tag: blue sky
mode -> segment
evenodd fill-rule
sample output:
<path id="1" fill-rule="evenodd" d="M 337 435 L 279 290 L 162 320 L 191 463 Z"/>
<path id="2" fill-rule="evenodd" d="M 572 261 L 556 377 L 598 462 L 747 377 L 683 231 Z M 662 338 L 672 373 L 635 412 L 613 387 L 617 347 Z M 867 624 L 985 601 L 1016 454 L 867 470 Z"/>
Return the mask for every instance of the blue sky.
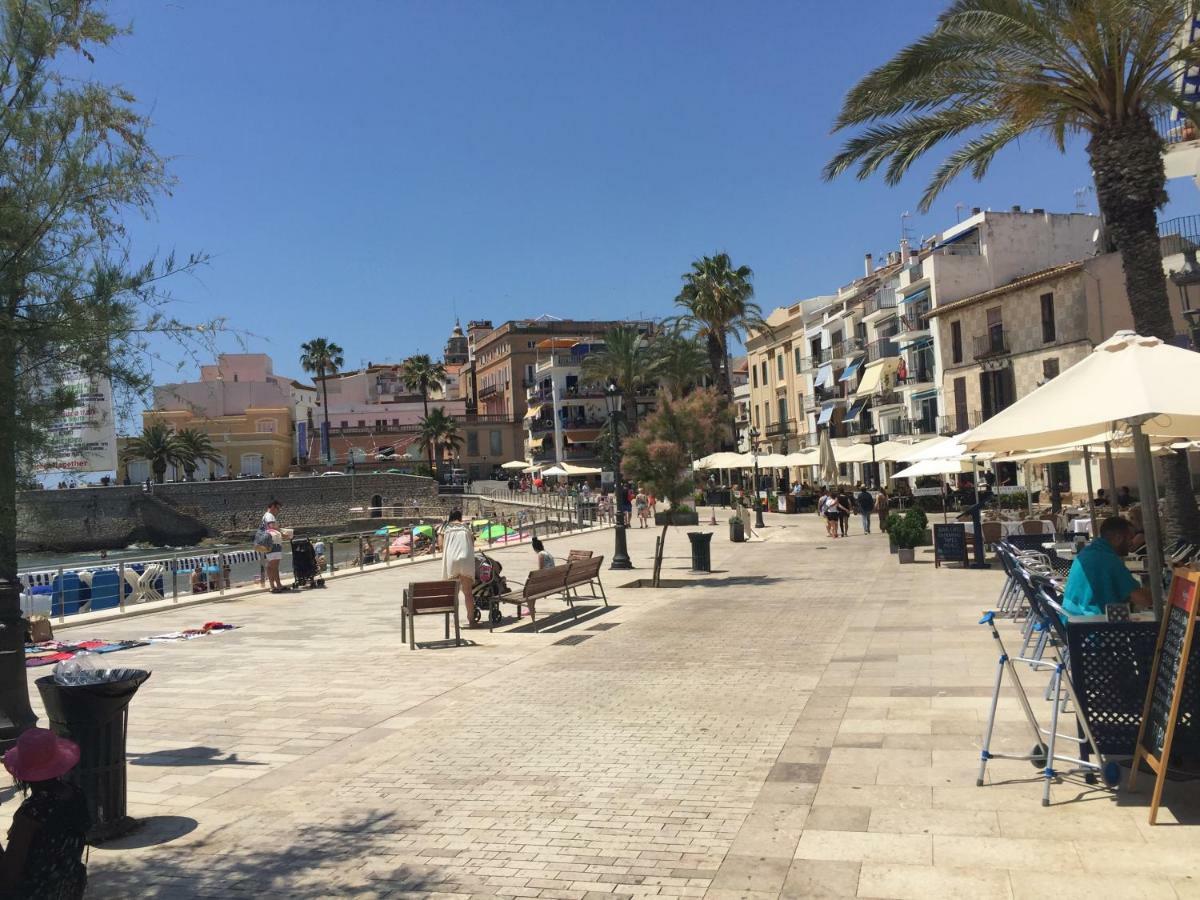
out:
<path id="1" fill-rule="evenodd" d="M 861 273 L 863 252 L 881 253 L 898 245 L 902 212 L 914 210 L 933 158 L 895 190 L 878 180 L 823 183 L 819 170 L 839 143 L 828 127 L 848 86 L 931 25 L 941 4 L 755 2 L 420 2 L 297 0 L 116 0 L 111 9 L 135 34 L 99 56 L 91 72 L 130 88 L 153 117 L 155 146 L 170 157 L 180 184 L 151 221 L 133 223 L 136 250 L 208 251 L 212 265 L 173 286 L 184 319 L 226 315 L 251 349 L 272 354 L 278 372 L 299 375 L 298 344 L 314 336 L 332 337 L 346 349 L 347 366 L 440 350 L 455 317 L 505 319 L 546 313 L 575 318 L 666 315 L 690 260 L 722 248 L 755 270 L 758 300 L 765 309 L 835 288 Z M 910 220 L 917 239 L 957 221 L 956 206 L 1076 208 L 1075 190 L 1091 182 L 1081 145 L 1064 157 L 1039 140 L 1006 151 L 984 183 L 963 180 L 952 187 L 931 214 Z M 1178 198 L 1164 216 L 1196 211 L 1195 188 L 1172 184 Z"/>

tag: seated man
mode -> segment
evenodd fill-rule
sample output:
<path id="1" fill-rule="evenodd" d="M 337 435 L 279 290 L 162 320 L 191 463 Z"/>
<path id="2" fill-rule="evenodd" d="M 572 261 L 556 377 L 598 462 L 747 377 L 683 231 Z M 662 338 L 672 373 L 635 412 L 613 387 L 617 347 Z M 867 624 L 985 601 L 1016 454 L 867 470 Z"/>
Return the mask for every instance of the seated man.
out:
<path id="1" fill-rule="evenodd" d="M 1063 607 L 1067 614 L 1073 616 L 1104 615 L 1106 605 L 1127 602 L 1135 608 L 1149 608 L 1151 601 L 1148 589 L 1142 587 L 1123 562 L 1123 557 L 1129 552 L 1135 533 L 1132 523 L 1120 517 L 1109 517 L 1102 522 L 1099 536 L 1082 549 L 1071 566 L 1063 596 Z"/>

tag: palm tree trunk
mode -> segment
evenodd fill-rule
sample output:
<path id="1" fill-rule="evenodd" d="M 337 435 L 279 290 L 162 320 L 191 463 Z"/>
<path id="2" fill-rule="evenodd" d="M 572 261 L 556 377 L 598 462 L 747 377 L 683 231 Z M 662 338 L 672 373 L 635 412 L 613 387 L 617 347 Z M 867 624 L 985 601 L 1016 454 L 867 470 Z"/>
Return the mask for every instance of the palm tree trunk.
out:
<path id="1" fill-rule="evenodd" d="M 0 428 L 0 749 L 7 749 L 28 728 L 35 724 L 36 718 L 30 707 L 23 650 L 25 626 L 20 604 L 21 585 L 18 578 L 16 494 L 17 488 L 17 454 L 14 430 L 10 425 Z M 11 329 L 0 329 L 0 422 L 14 422 L 16 413 L 16 350 Z M 10 300 L 6 314 L 10 324 L 15 318 L 16 301 Z"/>
<path id="2" fill-rule="evenodd" d="M 722 389 L 721 375 L 724 357 L 724 351 L 720 341 L 715 334 L 709 333 L 705 339 L 705 350 L 708 358 L 714 385 L 718 390 Z"/>
<path id="3" fill-rule="evenodd" d="M 1099 206 L 1109 238 L 1122 256 L 1127 294 L 1137 332 L 1169 341 L 1175 334 L 1168 297 L 1157 227 L 1157 210 L 1167 201 L 1161 139 L 1149 117 L 1144 115 L 1115 128 L 1094 135 L 1087 146 L 1095 177 Z M 1160 462 L 1166 501 L 1164 533 L 1168 541 L 1183 538 L 1192 541 L 1200 539 L 1200 514 L 1191 484 L 1186 455 L 1176 452 Z"/>
<path id="4" fill-rule="evenodd" d="M 421 390 L 424 417 L 427 421 L 429 415 L 428 402 L 428 389 L 427 385 L 422 384 Z M 430 470 L 430 474 L 433 475 L 434 471 L 433 465 L 434 461 L 434 450 L 432 444 L 426 444 L 428 466 Z"/>
<path id="5" fill-rule="evenodd" d="M 324 434 L 319 442 L 319 445 L 323 451 L 327 443 L 331 446 L 331 441 L 329 421 L 329 410 L 327 388 L 327 378 L 325 372 L 324 367 L 319 368 L 319 375 L 322 385 L 323 400 Z M 331 463 L 331 452 L 325 452 L 325 464 Z"/>

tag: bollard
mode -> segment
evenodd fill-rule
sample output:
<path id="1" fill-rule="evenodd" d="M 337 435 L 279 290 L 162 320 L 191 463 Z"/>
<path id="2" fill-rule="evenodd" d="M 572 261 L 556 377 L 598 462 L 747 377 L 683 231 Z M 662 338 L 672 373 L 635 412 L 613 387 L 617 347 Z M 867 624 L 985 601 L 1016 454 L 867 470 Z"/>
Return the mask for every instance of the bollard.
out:
<path id="1" fill-rule="evenodd" d="M 177 604 L 178 600 L 178 576 L 179 560 L 177 556 L 172 562 L 171 567 L 171 580 L 172 602 Z"/>
<path id="2" fill-rule="evenodd" d="M 123 561 L 118 565 L 119 593 L 119 609 L 121 613 L 125 612 L 126 583 L 125 574 L 125 565 Z"/>
<path id="3" fill-rule="evenodd" d="M 65 606 L 66 596 L 65 585 L 63 580 L 64 572 L 64 567 L 60 566 L 57 571 L 57 579 L 59 587 L 60 603 L 60 610 L 59 623 L 62 624 L 65 622 Z M 51 595 L 53 600 L 53 591 Z"/>
<path id="4" fill-rule="evenodd" d="M 225 554 L 220 550 L 217 555 L 217 561 L 218 571 L 217 575 L 220 585 L 219 592 L 219 596 L 224 596 L 227 586 L 225 574 L 226 570 L 225 565 Z"/>

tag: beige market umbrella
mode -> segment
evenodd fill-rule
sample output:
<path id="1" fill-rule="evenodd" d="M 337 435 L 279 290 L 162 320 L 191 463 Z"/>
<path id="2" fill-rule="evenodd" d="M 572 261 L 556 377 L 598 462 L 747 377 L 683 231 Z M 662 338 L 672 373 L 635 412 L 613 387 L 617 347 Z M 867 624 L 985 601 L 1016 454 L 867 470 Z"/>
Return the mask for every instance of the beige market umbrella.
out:
<path id="1" fill-rule="evenodd" d="M 500 468 L 507 470 L 523 470 L 531 465 L 530 461 L 522 460 L 513 460 L 501 464 Z"/>
<path id="2" fill-rule="evenodd" d="M 712 454 L 696 461 L 695 467 L 701 469 L 723 470 L 741 468 L 752 465 L 748 454 L 725 451 Z"/>
<path id="3" fill-rule="evenodd" d="M 833 485 L 837 484 L 839 477 L 838 465 L 835 457 L 833 448 L 830 442 L 828 429 L 821 433 L 819 444 L 819 474 L 822 482 L 828 485 Z"/>
<path id="4" fill-rule="evenodd" d="M 1139 492 L 1142 498 L 1149 572 L 1158 573 L 1162 568 L 1162 554 L 1149 438 L 1194 440 L 1200 435 L 1200 354 L 1166 344 L 1158 339 L 1125 331 L 1114 334 L 1084 359 L 964 436 L 967 449 L 981 451 L 1018 451 L 1077 442 L 1092 435 L 1129 426 L 1138 467 Z M 1162 615 L 1162 578 L 1150 577 L 1156 615 Z"/>

